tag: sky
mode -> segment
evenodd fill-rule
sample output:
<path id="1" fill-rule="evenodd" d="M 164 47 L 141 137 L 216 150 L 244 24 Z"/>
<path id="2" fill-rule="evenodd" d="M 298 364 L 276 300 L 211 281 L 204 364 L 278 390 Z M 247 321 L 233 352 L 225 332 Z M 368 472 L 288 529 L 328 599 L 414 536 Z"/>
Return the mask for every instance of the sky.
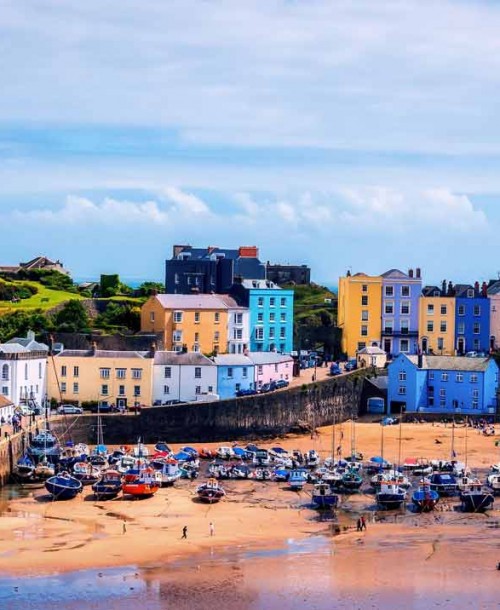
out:
<path id="1" fill-rule="evenodd" d="M 41 254 L 62 260 L 76 278 L 91 278 L 117 271 L 124 279 L 163 279 L 165 258 L 170 258 L 173 244 L 230 247 L 258 244 L 262 261 L 311 265 L 313 281 L 333 285 L 347 270 L 378 274 L 392 268 L 421 267 L 425 283 L 483 281 L 500 273 L 500 36 L 500 3 L 487 0 L 376 0 L 140 0 L 0 0 L 0 264 L 15 264 Z"/>

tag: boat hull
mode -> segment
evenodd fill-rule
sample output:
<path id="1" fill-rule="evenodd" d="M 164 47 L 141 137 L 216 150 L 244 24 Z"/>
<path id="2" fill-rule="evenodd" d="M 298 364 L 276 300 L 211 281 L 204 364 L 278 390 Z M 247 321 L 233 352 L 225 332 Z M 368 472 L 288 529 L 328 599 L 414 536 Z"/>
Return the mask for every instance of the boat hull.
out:
<path id="1" fill-rule="evenodd" d="M 377 503 L 382 507 L 388 510 L 392 510 L 400 508 L 405 501 L 405 497 L 399 494 L 381 493 L 377 495 Z"/>
<path id="2" fill-rule="evenodd" d="M 57 476 L 48 479 L 45 483 L 45 487 L 55 500 L 66 500 L 75 498 L 82 491 L 83 487 L 80 481 L 72 478 L 64 481 L 61 477 Z"/>
<path id="3" fill-rule="evenodd" d="M 465 512 L 484 512 L 492 507 L 494 500 L 493 494 L 489 492 L 481 492 L 477 493 L 471 492 L 465 492 L 461 494 L 462 510 Z"/>
<path id="4" fill-rule="evenodd" d="M 315 507 L 322 509 L 334 508 L 337 507 L 339 499 L 338 495 L 334 494 L 327 494 L 323 495 L 312 495 L 312 501 Z"/>
<path id="5" fill-rule="evenodd" d="M 413 494 L 412 499 L 413 504 L 415 505 L 420 512 L 431 512 L 435 507 L 439 500 L 439 494 L 434 491 L 431 490 L 427 491 L 417 491 Z"/>
<path id="6" fill-rule="evenodd" d="M 155 494 L 158 490 L 159 486 L 156 482 L 152 483 L 131 482 L 129 483 L 125 483 L 122 488 L 124 494 L 130 495 L 134 497 L 149 497 Z"/>
<path id="7" fill-rule="evenodd" d="M 114 484 L 108 483 L 97 483 L 91 486 L 94 494 L 98 500 L 102 500 L 111 499 L 117 496 L 122 489 L 121 483 Z"/>

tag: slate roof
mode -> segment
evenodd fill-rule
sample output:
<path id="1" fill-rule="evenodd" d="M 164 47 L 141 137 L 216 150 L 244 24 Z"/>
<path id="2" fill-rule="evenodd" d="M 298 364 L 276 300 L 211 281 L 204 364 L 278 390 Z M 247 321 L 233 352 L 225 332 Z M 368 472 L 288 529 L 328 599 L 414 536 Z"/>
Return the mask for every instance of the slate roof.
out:
<path id="1" fill-rule="evenodd" d="M 479 372 L 484 371 L 488 368 L 490 362 L 490 358 L 476 358 L 445 356 L 424 356 L 422 358 L 423 369 L 430 370 L 470 371 L 474 372 L 475 371 Z M 418 355 L 409 355 L 411 356 L 406 356 L 412 363 L 418 366 Z"/>
<path id="2" fill-rule="evenodd" d="M 379 347 L 375 346 L 368 346 L 356 352 L 360 355 L 366 354 L 369 355 L 386 355 L 385 351 Z"/>
<path id="3" fill-rule="evenodd" d="M 278 352 L 248 352 L 248 357 L 253 363 L 257 365 L 274 364 L 278 364 L 284 362 L 291 362 L 294 360 L 290 355 L 277 353 Z"/>
<path id="4" fill-rule="evenodd" d="M 56 355 L 55 358 L 66 357 L 87 357 L 124 359 L 139 358 L 145 359 L 149 356 L 149 352 L 128 351 L 106 350 L 83 350 L 64 350 Z"/>
<path id="5" fill-rule="evenodd" d="M 8 344 L 18 344 L 26 348 L 31 351 L 48 351 L 49 349 L 47 345 L 43 343 L 40 343 L 32 339 L 28 338 L 17 338 L 17 337 L 5 342 Z"/>
<path id="6" fill-rule="evenodd" d="M 242 354 L 223 354 L 215 357 L 214 360 L 215 364 L 225 366 L 253 366 L 252 360 L 248 357 Z"/>
<path id="7" fill-rule="evenodd" d="M 496 295 L 500 294 L 500 280 L 498 281 L 497 281 L 491 285 L 490 286 L 487 291 L 488 295 Z"/>
<path id="8" fill-rule="evenodd" d="M 8 354 L 23 353 L 28 353 L 31 351 L 30 350 L 23 346 L 15 343 L 14 344 L 4 343 L 5 344 L 0 344 L 0 353 Z"/>
<path id="9" fill-rule="evenodd" d="M 239 308 L 238 304 L 233 298 L 228 295 L 196 294 L 158 294 L 155 297 L 164 309 L 183 310 L 191 309 L 192 310 L 204 310 Z"/>
<path id="10" fill-rule="evenodd" d="M 389 270 L 382 274 L 381 273 L 381 277 L 395 279 L 419 279 L 417 278 L 410 278 L 410 276 L 403 272 L 398 269 L 393 268 Z"/>
<path id="11" fill-rule="evenodd" d="M 213 366 L 214 362 L 202 354 L 197 352 L 185 352 L 187 353 L 168 351 L 156 351 L 154 358 L 154 365 L 181 365 L 204 366 Z"/>

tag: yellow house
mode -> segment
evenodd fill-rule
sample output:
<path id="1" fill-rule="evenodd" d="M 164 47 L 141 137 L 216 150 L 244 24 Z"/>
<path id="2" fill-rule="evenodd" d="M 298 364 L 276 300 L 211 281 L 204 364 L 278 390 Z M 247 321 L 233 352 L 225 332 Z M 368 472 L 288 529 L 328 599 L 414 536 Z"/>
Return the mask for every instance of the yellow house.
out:
<path id="1" fill-rule="evenodd" d="M 66 401 L 77 402 L 95 401 L 101 404 L 113 404 L 118 407 L 126 408 L 137 404 L 152 405 L 152 392 L 153 352 L 147 352 L 98 350 L 93 348 L 89 350 L 65 350 L 49 359 L 47 386 L 48 397 L 62 403 Z"/>
<path id="2" fill-rule="evenodd" d="M 442 291 L 436 287 L 426 287 L 423 291 L 424 295 L 419 299 L 419 345 L 423 353 L 427 354 L 432 353 L 438 355 L 442 355 L 451 356 L 455 355 L 455 310 L 456 302 L 454 296 L 442 296 Z"/>
<path id="3" fill-rule="evenodd" d="M 228 338 L 228 313 L 233 307 L 237 308 L 236 302 L 226 295 L 201 294 L 197 295 L 161 294 L 151 296 L 141 309 L 141 331 L 148 332 L 163 333 L 165 351 L 181 351 L 185 349 L 196 352 L 209 353 L 215 352 L 222 353 L 227 352 Z"/>
<path id="4" fill-rule="evenodd" d="M 375 345 L 380 346 L 381 336 L 382 301 L 382 276 L 369 276 L 363 273 L 358 273 L 339 278 L 338 303 L 338 325 L 342 330 L 342 350 L 351 358 L 356 357 L 356 352 L 366 347 Z"/>

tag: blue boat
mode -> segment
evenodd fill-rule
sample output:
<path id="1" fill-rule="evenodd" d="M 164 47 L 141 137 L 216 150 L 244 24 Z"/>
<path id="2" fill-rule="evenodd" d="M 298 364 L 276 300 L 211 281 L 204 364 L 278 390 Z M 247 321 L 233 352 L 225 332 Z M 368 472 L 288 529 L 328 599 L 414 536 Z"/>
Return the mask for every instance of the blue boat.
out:
<path id="1" fill-rule="evenodd" d="M 492 507 L 494 500 L 493 494 L 489 490 L 476 489 L 467 491 L 461 493 L 460 497 L 462 504 L 462 510 L 465 512 L 484 512 Z"/>
<path id="2" fill-rule="evenodd" d="M 439 500 L 439 495 L 437 491 L 431 489 L 429 483 L 423 483 L 412 493 L 412 500 L 413 504 L 417 507 L 420 512 L 429 512 L 433 510 Z"/>
<path id="3" fill-rule="evenodd" d="M 379 490 L 376 495 L 377 503 L 382 507 L 389 510 L 399 508 L 404 502 L 406 498 L 406 491 L 394 482 L 382 482 Z"/>
<path id="4" fill-rule="evenodd" d="M 339 496 L 333 492 L 332 487 L 327 483 L 322 482 L 315 484 L 312 493 L 312 500 L 314 505 L 319 508 L 335 508 L 338 504 Z"/>
<path id="5" fill-rule="evenodd" d="M 342 477 L 342 485 L 346 490 L 353 491 L 359 490 L 363 483 L 363 480 L 360 474 L 356 470 L 349 469 Z"/>
<path id="6" fill-rule="evenodd" d="M 458 488 L 458 484 L 455 478 L 451 473 L 445 472 L 436 472 L 431 475 L 429 480 L 431 489 L 436 492 L 441 496 L 452 496 L 456 494 Z"/>
<path id="7" fill-rule="evenodd" d="M 307 481 L 308 474 L 305 469 L 295 469 L 290 471 L 290 474 L 288 479 L 288 483 L 291 489 L 297 491 L 301 491 Z"/>
<path id="8" fill-rule="evenodd" d="M 103 473 L 102 477 L 92 486 L 92 488 L 97 500 L 104 500 L 116 497 L 122 488 L 122 476 L 116 471 L 109 470 Z"/>
<path id="9" fill-rule="evenodd" d="M 45 486 L 48 492 L 52 495 L 54 500 L 65 500 L 74 498 L 77 494 L 81 492 L 83 488 L 82 482 L 71 476 L 66 472 L 51 477 L 45 482 Z"/>

